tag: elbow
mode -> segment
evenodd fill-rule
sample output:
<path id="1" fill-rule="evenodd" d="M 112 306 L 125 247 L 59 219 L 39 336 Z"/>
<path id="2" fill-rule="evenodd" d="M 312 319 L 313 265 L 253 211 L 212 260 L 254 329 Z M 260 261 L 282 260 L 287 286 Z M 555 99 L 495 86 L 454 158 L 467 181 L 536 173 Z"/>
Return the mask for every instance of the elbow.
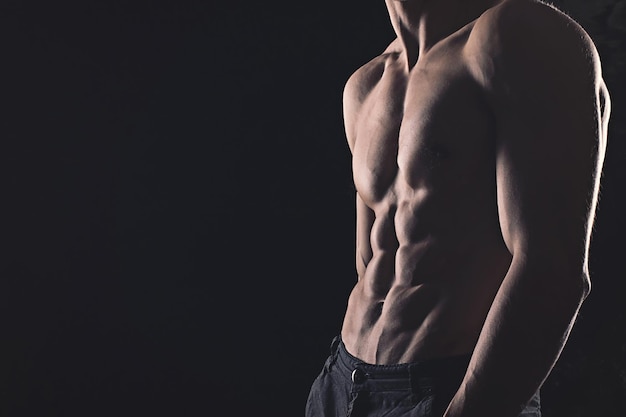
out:
<path id="1" fill-rule="evenodd" d="M 591 288 L 587 275 L 579 274 L 576 276 L 570 276 L 562 280 L 555 280 L 556 286 L 550 286 L 546 292 L 551 295 L 548 298 L 550 299 L 549 303 L 555 308 L 561 310 L 563 314 L 569 315 L 578 311 L 590 293 Z"/>
<path id="2" fill-rule="evenodd" d="M 517 271 L 531 282 L 536 291 L 542 291 L 549 296 L 554 304 L 569 305 L 578 309 L 591 292 L 591 284 L 590 275 L 586 267 L 580 268 L 580 261 L 576 258 L 564 258 L 556 256 L 534 256 L 514 257 L 511 267 L 513 271 Z"/>
<path id="3" fill-rule="evenodd" d="M 557 280 L 558 286 L 555 290 L 558 294 L 564 305 L 569 305 L 573 308 L 578 309 L 589 295 L 591 290 L 591 282 L 587 273 L 581 273 L 577 274 L 573 274 L 568 276 L 563 276 L 564 279 L 560 281 Z"/>
<path id="4" fill-rule="evenodd" d="M 584 272 L 580 278 L 579 293 L 582 302 L 588 297 L 591 291 L 591 280 L 588 272 Z"/>
<path id="5" fill-rule="evenodd" d="M 562 275 L 563 279 L 560 284 L 563 286 L 563 290 L 565 293 L 570 295 L 574 302 L 582 303 L 587 298 L 591 291 L 591 282 L 589 273 L 585 267 L 582 271 L 574 269 L 569 272 Z M 564 271 L 567 271 L 567 268 L 563 268 Z"/>

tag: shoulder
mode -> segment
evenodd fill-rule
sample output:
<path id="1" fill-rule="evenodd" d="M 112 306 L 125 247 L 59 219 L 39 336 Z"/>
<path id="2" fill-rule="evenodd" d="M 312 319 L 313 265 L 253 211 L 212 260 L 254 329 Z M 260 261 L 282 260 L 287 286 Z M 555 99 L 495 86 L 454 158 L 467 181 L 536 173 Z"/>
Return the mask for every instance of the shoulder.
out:
<path id="1" fill-rule="evenodd" d="M 345 84 L 343 92 L 343 108 L 344 122 L 347 138 L 351 149 L 353 148 L 355 136 L 355 126 L 358 113 L 366 99 L 380 80 L 384 72 L 386 64 L 389 59 L 397 55 L 396 46 L 397 42 L 393 41 L 382 53 L 360 67 L 349 77 Z"/>
<path id="2" fill-rule="evenodd" d="M 570 73 L 586 76 L 595 83 L 601 83 L 601 67 L 599 55 L 593 41 L 587 32 L 569 16 L 552 6 L 537 0 L 506 0 L 485 12 L 476 22 L 467 44 L 466 53 L 470 67 L 479 80 L 488 88 L 497 88 L 499 83 L 518 76 L 520 83 L 527 77 L 530 83 L 534 76 L 547 77 L 559 75 L 565 69 Z"/>
<path id="3" fill-rule="evenodd" d="M 344 92 L 344 100 L 348 100 L 362 102 L 382 76 L 386 63 L 390 57 L 397 53 L 395 45 L 398 41 L 394 41 L 379 55 L 375 57 L 354 71 L 345 83 Z"/>

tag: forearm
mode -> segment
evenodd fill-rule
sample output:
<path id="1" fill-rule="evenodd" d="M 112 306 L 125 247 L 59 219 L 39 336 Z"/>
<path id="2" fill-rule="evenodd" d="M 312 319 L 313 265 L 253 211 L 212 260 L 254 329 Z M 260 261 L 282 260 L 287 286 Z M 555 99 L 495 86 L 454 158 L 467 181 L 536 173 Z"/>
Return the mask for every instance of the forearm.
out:
<path id="1" fill-rule="evenodd" d="M 570 332 L 579 308 L 587 292 L 583 277 L 557 270 L 553 267 L 537 265 L 533 267 L 522 262 L 514 262 L 511 267 L 493 303 L 476 346 L 463 383 L 448 407 L 444 417 L 516 417 L 547 377 L 559 356 Z"/>

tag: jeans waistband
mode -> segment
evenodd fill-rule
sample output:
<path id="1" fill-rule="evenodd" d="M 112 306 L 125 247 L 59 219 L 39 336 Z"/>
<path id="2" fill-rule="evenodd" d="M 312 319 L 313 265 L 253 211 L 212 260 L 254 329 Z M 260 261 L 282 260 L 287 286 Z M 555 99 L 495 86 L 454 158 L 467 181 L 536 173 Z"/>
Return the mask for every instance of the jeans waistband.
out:
<path id="1" fill-rule="evenodd" d="M 420 391 L 424 393 L 443 390 L 448 391 L 457 389 L 463 378 L 467 369 L 471 355 L 465 355 L 446 357 L 393 365 L 378 365 L 366 363 L 350 354 L 346 349 L 340 337 L 336 336 L 331 345 L 331 352 L 335 360 L 334 365 L 344 377 L 352 381 L 353 389 L 371 391 L 399 391 L 410 390 L 414 392 Z"/>

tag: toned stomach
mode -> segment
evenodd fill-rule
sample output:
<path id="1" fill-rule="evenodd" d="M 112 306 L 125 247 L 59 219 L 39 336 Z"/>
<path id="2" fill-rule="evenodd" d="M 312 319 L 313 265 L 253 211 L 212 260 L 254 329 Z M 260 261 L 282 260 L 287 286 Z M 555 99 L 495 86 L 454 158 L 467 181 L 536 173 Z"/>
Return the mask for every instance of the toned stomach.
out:
<path id="1" fill-rule="evenodd" d="M 370 242 L 369 255 L 359 272 L 359 279 L 350 295 L 341 333 L 346 348 L 351 354 L 368 363 L 375 364 L 397 364 L 432 358 L 467 354 L 472 352 L 491 304 L 509 266 L 511 256 L 502 241 L 496 218 L 482 205 L 463 201 L 463 195 L 457 195 L 454 202 L 444 200 L 421 207 L 413 201 L 409 204 L 388 202 L 374 207 L 375 219 L 367 232 Z"/>

